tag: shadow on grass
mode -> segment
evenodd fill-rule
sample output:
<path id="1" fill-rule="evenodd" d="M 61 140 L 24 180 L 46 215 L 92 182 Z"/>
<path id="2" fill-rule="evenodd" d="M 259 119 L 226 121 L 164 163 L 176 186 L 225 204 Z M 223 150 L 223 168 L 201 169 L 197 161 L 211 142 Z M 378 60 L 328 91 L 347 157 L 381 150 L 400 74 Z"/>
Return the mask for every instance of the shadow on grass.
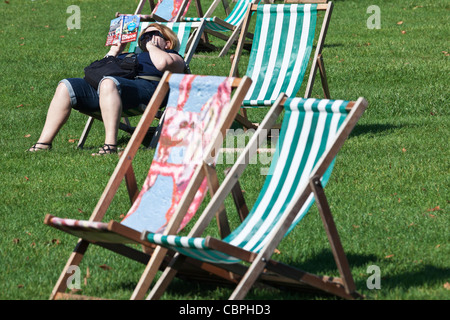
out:
<path id="1" fill-rule="evenodd" d="M 402 288 L 406 289 L 414 287 L 422 286 L 426 284 L 429 285 L 440 284 L 448 280 L 450 273 L 450 268 L 442 268 L 431 265 L 425 265 L 419 270 L 401 273 L 396 275 L 382 275 L 381 280 L 381 288 L 386 289 Z"/>
<path id="2" fill-rule="evenodd" d="M 229 283 L 210 283 L 198 281 L 193 281 L 186 278 L 181 279 L 174 279 L 167 290 L 168 296 L 173 297 L 183 297 L 183 299 L 228 299 L 237 284 Z M 277 287 L 263 286 L 265 287 L 258 286 L 257 290 L 254 289 L 250 291 L 246 298 L 252 300 L 277 300 L 306 299 L 340 299 L 328 294 L 304 287 L 300 288 L 287 287 L 282 285 Z M 338 272 L 331 251 L 324 250 L 304 263 L 294 263 L 286 262 L 287 264 L 305 271 L 320 275 L 325 275 L 330 273 L 337 274 Z M 351 267 L 364 266 L 370 261 L 373 261 L 377 258 L 373 255 L 359 255 L 351 254 L 347 256 Z"/>
<path id="3" fill-rule="evenodd" d="M 223 300 L 228 299 L 236 285 L 231 283 L 222 282 L 218 283 L 193 280 L 183 277 L 174 279 L 169 286 L 163 299 L 176 299 L 191 300 L 189 299 Z M 400 288 L 407 289 L 426 284 L 430 285 L 439 284 L 447 279 L 450 272 L 450 268 L 441 268 L 430 265 L 426 265 L 418 271 L 407 272 L 396 275 L 382 275 L 381 285 L 384 290 L 396 289 Z M 290 287 L 281 286 L 277 288 L 266 286 L 251 290 L 245 299 L 252 300 L 284 300 L 303 299 L 307 300 L 326 299 L 341 299 L 322 292 L 319 292 L 313 289 L 303 288 L 298 289 Z M 312 258 L 303 263 L 293 262 L 295 263 L 285 262 L 288 264 L 299 269 L 318 275 L 337 275 L 338 271 L 332 254 L 330 250 L 323 250 Z M 347 254 L 348 261 L 354 277 L 357 291 L 361 293 L 367 289 L 366 285 L 367 278 L 361 277 L 361 275 L 357 276 L 353 270 L 359 267 L 364 267 L 376 262 L 378 260 L 375 255 Z M 125 291 L 133 291 L 136 284 L 124 281 L 118 282 L 116 288 L 120 288 Z M 370 295 L 365 297 L 371 299 Z M 367 273 L 367 277 L 371 275 Z"/>
<path id="4" fill-rule="evenodd" d="M 400 129 L 405 126 L 392 125 L 390 124 L 358 124 L 352 131 L 352 132 L 349 137 L 355 136 L 366 135 L 373 136 L 377 135 L 378 136 L 381 134 L 387 134 L 392 133 L 392 131 Z"/>

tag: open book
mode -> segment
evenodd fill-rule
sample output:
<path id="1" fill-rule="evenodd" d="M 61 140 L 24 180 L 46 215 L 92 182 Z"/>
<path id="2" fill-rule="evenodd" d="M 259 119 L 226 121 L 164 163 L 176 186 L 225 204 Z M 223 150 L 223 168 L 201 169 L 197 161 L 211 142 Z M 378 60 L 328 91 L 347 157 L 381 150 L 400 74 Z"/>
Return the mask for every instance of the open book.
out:
<path id="1" fill-rule="evenodd" d="M 105 45 L 108 46 L 115 44 L 130 42 L 137 40 L 140 18 L 140 17 L 136 15 L 130 16 L 123 16 L 116 18 L 111 21 L 106 43 Z"/>

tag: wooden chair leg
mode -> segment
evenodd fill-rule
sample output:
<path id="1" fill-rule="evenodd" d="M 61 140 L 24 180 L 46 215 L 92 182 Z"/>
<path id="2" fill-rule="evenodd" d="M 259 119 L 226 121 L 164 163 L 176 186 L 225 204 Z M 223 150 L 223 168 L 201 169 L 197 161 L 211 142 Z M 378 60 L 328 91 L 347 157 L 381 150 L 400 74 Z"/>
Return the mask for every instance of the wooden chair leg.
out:
<path id="1" fill-rule="evenodd" d="M 232 300 L 240 300 L 244 299 L 248 292 L 259 277 L 263 271 L 266 266 L 266 262 L 262 260 L 255 260 L 249 268 L 248 270 L 233 292 L 229 299 Z"/>
<path id="2" fill-rule="evenodd" d="M 157 246 L 153 252 L 149 261 L 131 297 L 131 300 L 141 300 L 145 298 L 145 295 L 150 287 L 152 282 L 156 275 L 158 271 L 160 266 L 164 259 L 168 250 L 165 247 Z"/>
<path id="3" fill-rule="evenodd" d="M 241 28 L 239 27 L 237 27 L 233 32 L 232 34 L 219 54 L 219 57 L 221 57 L 225 56 L 233 44 L 235 43 L 239 36 Z"/>
<path id="4" fill-rule="evenodd" d="M 318 64 L 319 72 L 321 79 L 322 86 L 325 100 L 326 99 L 331 99 L 326 74 L 325 67 L 323 62 L 323 58 L 322 54 L 319 54 L 318 59 Z"/>
<path id="5" fill-rule="evenodd" d="M 347 293 L 352 293 L 356 291 L 356 287 L 353 279 L 345 253 L 342 246 L 334 220 L 319 177 L 316 176 L 311 179 L 310 184 L 316 199 L 316 202 L 320 213 L 335 260 Z"/>
<path id="6" fill-rule="evenodd" d="M 247 216 L 249 212 L 249 210 L 247 204 L 246 204 L 242 189 L 238 180 L 231 191 L 232 196 L 241 221 L 242 222 Z M 227 175 L 231 168 L 227 168 L 225 171 L 225 175 Z"/>
<path id="7" fill-rule="evenodd" d="M 146 300 L 155 300 L 159 299 L 166 290 L 170 283 L 176 275 L 178 271 L 178 269 L 183 263 L 185 259 L 182 255 L 176 254 L 172 260 L 169 265 L 164 271 L 151 291 Z"/>
<path id="8" fill-rule="evenodd" d="M 71 276 L 68 272 L 70 267 L 79 265 L 88 247 L 89 243 L 86 241 L 80 239 L 71 255 L 68 260 L 51 294 L 50 298 L 51 300 L 58 299 L 58 294 L 63 294 L 67 287 L 67 279 Z"/>
<path id="9" fill-rule="evenodd" d="M 217 175 L 217 173 L 214 167 L 210 165 L 205 164 L 203 165 L 208 184 L 208 189 L 210 194 L 212 198 L 218 189 L 220 185 Z M 223 203 L 220 208 L 216 214 L 216 218 L 218 225 L 220 235 L 222 239 L 229 235 L 231 233 L 229 224 L 226 211 Z"/>
<path id="10" fill-rule="evenodd" d="M 93 117 L 89 117 L 87 121 L 83 131 L 80 137 L 77 147 L 81 149 L 83 148 L 86 141 L 88 135 L 92 126 L 94 119 Z"/>

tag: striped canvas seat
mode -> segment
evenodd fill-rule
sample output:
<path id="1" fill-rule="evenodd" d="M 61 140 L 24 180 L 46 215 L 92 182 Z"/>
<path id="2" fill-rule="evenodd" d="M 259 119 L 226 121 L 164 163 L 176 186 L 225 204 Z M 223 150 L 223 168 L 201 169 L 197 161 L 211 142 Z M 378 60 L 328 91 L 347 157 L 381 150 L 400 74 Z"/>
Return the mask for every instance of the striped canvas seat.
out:
<path id="1" fill-rule="evenodd" d="M 152 13 L 153 16 L 158 16 L 157 21 L 168 21 L 170 22 L 179 21 L 179 17 L 185 15 L 189 7 L 191 0 L 159 0 L 155 8 Z M 180 11 L 180 9 L 183 10 L 184 11 Z"/>
<path id="2" fill-rule="evenodd" d="M 216 211 L 218 206 L 230 191 L 245 167 L 245 159 L 250 159 L 256 142 L 261 132 L 271 127 L 283 109 L 277 101 L 244 151 L 228 174 L 230 178 L 225 180 L 188 236 L 164 235 L 147 232 L 143 233 L 142 238 L 150 242 L 177 251 L 183 256 L 218 265 L 235 264 L 241 261 L 251 262 L 252 266 L 248 270 L 242 281 L 252 283 L 258 278 L 259 272 L 266 268 L 277 245 L 301 220 L 306 214 L 315 200 L 315 189 L 310 185 L 318 176 L 321 186 L 327 185 L 334 163 L 336 154 L 365 108 L 366 102 L 361 98 L 356 103 L 342 100 L 328 100 L 296 98 L 287 98 L 283 104 L 285 111 L 278 143 L 270 168 L 269 173 L 255 204 L 245 220 L 223 240 L 201 236 L 211 218 L 211 213 Z M 249 287 L 240 283 L 232 297 L 242 299 Z M 168 280 L 161 278 L 153 292 L 160 292 L 158 286 L 163 287 Z M 349 297 L 346 287 L 339 295 Z M 164 274 L 174 274 L 168 271 Z"/>
<path id="3" fill-rule="evenodd" d="M 151 14 L 142 14 L 142 11 L 147 0 L 140 0 L 134 15 L 139 15 L 142 22 L 143 21 L 175 22 L 180 21 L 181 17 L 186 14 L 190 6 L 191 0 L 158 0 L 156 7 L 154 4 L 154 0 L 148 0 L 151 10 Z M 131 14 L 125 14 L 117 12 L 115 17 Z"/>
<path id="4" fill-rule="evenodd" d="M 244 101 L 244 106 L 271 106 L 282 91 L 289 97 L 295 96 L 301 87 L 312 49 L 317 17 L 317 4 L 280 4 L 274 5 L 258 5 L 255 34 L 246 75 L 253 79 L 252 86 Z"/>

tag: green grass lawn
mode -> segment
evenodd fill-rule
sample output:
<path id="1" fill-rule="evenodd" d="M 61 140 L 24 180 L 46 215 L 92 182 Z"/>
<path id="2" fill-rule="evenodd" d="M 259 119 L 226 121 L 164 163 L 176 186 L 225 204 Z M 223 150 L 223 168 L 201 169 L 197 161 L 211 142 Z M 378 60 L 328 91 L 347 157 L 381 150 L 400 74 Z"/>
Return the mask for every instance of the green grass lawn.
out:
<path id="1" fill-rule="evenodd" d="M 354 100 L 362 95 L 369 101 L 369 107 L 341 151 L 326 191 L 358 290 L 370 300 L 450 299 L 449 172 L 449 76 L 450 30 L 448 23 L 450 4 L 444 0 L 427 1 L 407 0 L 336 0 L 323 54 L 332 98 Z M 77 150 L 76 143 L 87 118 L 75 111 L 54 142 L 54 151 L 31 154 L 24 152 L 38 139 L 55 87 L 61 78 L 83 76 L 83 68 L 106 53 L 104 45 L 109 24 L 116 11 L 133 12 L 138 0 L 46 0 L 26 1 L 10 0 L 0 2 L 3 23 L 0 27 L 1 68 L 0 87 L 0 152 L 1 156 L 0 249 L 0 300 L 47 299 L 76 242 L 75 238 L 43 224 L 45 213 L 71 218 L 88 219 L 117 163 L 117 156 L 93 157 L 89 155 L 104 143 L 102 123 L 95 123 L 84 150 Z M 118 299 L 129 298 L 143 270 L 143 266 L 91 245 L 81 265 L 82 294 Z M 338 276 L 326 236 L 317 210 L 314 206 L 308 215 L 280 245 L 275 258 L 314 273 Z M 233 288 L 205 285 L 176 279 L 163 299 L 226 299 Z M 233 48 L 225 58 L 216 58 L 217 52 L 198 52 L 191 62 L 192 74 L 228 75 Z M 334 299 L 327 296 L 297 293 L 287 290 L 256 290 L 250 292 L 248 299 Z M 252 165 L 241 181 L 249 206 L 255 201 L 264 177 L 259 174 L 260 164 Z M 122 185 L 105 219 L 119 219 L 130 207 L 125 185 Z M 135 163 L 138 184 L 142 183 L 154 152 L 142 149 L 138 153 Z M 68 30 L 66 22 L 71 15 L 66 9 L 72 4 L 80 7 L 81 29 Z M 371 265 L 379 266 L 381 275 L 381 289 L 368 289 L 367 280 L 371 275 L 367 270 Z M 367 7 L 377 5 L 380 9 L 381 29 L 369 29 Z M 265 110 L 250 113 L 251 120 L 261 120 Z M 120 147 L 125 147 L 130 136 L 120 132 Z M 234 227 L 237 223 L 230 200 L 227 206 Z M 245 74 L 248 52 L 244 52 L 240 73 Z M 312 96 L 322 97 L 319 77 Z M 226 165 L 219 165 L 220 178 Z M 211 1 L 203 0 L 204 11 Z M 196 14 L 193 5 L 189 13 Z M 208 232 L 216 233 L 212 226 Z"/>

